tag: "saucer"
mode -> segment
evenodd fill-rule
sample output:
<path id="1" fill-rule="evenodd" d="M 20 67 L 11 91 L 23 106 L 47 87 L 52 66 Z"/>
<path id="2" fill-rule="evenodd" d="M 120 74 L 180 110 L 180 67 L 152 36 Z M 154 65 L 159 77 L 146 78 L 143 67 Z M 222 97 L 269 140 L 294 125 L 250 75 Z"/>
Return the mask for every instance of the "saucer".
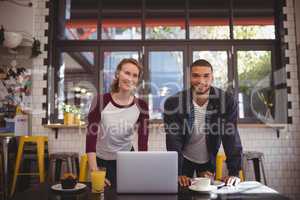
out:
<path id="1" fill-rule="evenodd" d="M 225 183 L 221 181 L 215 180 L 214 180 L 212 185 L 217 186 L 218 188 L 226 185 L 225 184 Z"/>
<path id="2" fill-rule="evenodd" d="M 209 187 L 201 188 L 200 188 L 195 185 L 190 185 L 189 188 L 190 190 L 203 193 L 208 193 L 212 191 L 217 190 L 217 186 L 213 185 L 207 186 Z"/>
<path id="3" fill-rule="evenodd" d="M 213 185 L 218 187 L 218 188 L 226 185 L 225 184 L 225 183 L 221 181 L 217 180 L 214 180 L 212 184 Z M 194 178 L 191 180 L 191 184 L 193 185 L 200 179 L 198 178 Z"/>
<path id="4" fill-rule="evenodd" d="M 74 192 L 79 191 L 87 187 L 86 186 L 86 185 L 82 183 L 77 183 L 74 188 L 70 189 L 63 189 L 61 184 L 60 183 L 58 184 L 52 185 L 51 188 L 53 190 L 63 192 Z"/>

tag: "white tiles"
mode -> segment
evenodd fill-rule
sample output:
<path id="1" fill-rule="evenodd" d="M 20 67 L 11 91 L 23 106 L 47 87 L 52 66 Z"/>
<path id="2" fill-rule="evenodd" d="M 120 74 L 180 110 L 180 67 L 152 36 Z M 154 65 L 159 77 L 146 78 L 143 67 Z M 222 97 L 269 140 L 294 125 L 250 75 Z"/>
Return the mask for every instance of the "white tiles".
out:
<path id="1" fill-rule="evenodd" d="M 58 136 L 56 139 L 54 132 L 48 135 L 48 143 L 49 151 L 50 153 L 61 152 L 78 152 L 80 156 L 81 155 L 85 152 L 85 129 L 79 129 L 81 130 L 74 128 L 76 129 L 63 129 L 59 130 Z"/>
<path id="2" fill-rule="evenodd" d="M 42 110 L 42 104 L 46 102 L 46 95 L 43 95 L 43 88 L 47 88 L 47 81 L 44 80 L 44 75 L 47 71 L 47 66 L 44 65 L 44 60 L 47 56 L 48 52 L 44 50 L 44 44 L 48 44 L 48 38 L 44 36 L 44 32 L 48 29 L 48 23 L 45 22 L 45 16 L 49 13 L 46 7 L 46 0 L 34 0 L 32 2 L 34 6 L 34 17 L 33 22 L 34 26 L 34 37 L 41 42 L 41 49 L 42 53 L 37 57 L 33 59 L 32 75 L 32 86 L 33 90 L 32 95 L 32 134 L 36 135 L 38 134 L 47 135 L 50 130 L 46 129 L 42 126 L 42 118 L 46 118 L 46 114 L 45 110 Z"/>

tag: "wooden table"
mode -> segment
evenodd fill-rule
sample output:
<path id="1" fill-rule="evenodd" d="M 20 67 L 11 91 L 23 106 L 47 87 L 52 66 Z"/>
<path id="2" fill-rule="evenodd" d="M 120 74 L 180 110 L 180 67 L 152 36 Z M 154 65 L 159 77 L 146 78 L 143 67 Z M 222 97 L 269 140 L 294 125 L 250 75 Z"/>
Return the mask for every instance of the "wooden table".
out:
<path id="1" fill-rule="evenodd" d="M 51 184 L 47 183 L 42 183 L 33 188 L 21 193 L 17 193 L 12 200 L 22 200 L 26 199 L 35 200 L 90 200 L 151 200 L 207 200 L 211 199 L 220 200 L 229 200 L 233 199 L 246 200 L 254 199 L 261 200 L 288 200 L 288 198 L 281 195 L 277 193 L 245 193 L 223 194 L 217 194 L 213 195 L 209 194 L 203 194 L 191 191 L 187 188 L 179 188 L 179 194 L 118 194 L 114 188 L 106 188 L 103 195 L 91 193 L 90 187 L 90 183 L 85 183 L 88 187 L 81 192 L 71 193 L 65 193 L 55 192 L 50 189 Z"/>

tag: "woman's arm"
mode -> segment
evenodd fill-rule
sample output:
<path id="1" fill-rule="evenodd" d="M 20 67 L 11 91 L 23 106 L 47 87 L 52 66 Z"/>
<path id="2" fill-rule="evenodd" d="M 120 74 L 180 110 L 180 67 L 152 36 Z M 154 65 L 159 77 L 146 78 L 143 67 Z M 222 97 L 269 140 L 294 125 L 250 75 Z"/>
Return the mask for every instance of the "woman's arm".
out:
<path id="1" fill-rule="evenodd" d="M 99 131 L 100 127 L 99 128 L 100 116 L 100 111 L 99 107 L 100 105 L 99 101 L 100 101 L 98 94 L 97 96 L 95 96 L 92 102 L 88 116 L 88 122 L 86 138 L 86 152 L 88 156 L 89 169 L 92 170 L 97 170 L 96 153 L 96 147 L 97 135 Z"/>
<path id="2" fill-rule="evenodd" d="M 149 115 L 148 104 L 142 100 L 139 100 L 139 104 L 140 114 L 138 121 L 138 150 L 141 151 L 147 151 L 148 149 L 148 144 L 149 126 Z"/>
<path id="3" fill-rule="evenodd" d="M 88 157 L 89 169 L 91 171 L 97 170 L 98 168 L 96 160 L 96 153 L 94 152 L 91 152 L 87 153 Z"/>

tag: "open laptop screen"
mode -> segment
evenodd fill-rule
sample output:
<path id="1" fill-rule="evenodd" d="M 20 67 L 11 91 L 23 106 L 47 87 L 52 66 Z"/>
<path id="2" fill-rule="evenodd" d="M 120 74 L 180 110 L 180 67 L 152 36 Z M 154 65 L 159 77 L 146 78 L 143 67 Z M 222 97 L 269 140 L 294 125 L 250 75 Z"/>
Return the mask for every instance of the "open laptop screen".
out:
<path id="1" fill-rule="evenodd" d="M 117 152 L 117 192 L 120 193 L 178 193 L 178 157 L 177 152 L 163 151 L 150 151 L 146 152 Z"/>

